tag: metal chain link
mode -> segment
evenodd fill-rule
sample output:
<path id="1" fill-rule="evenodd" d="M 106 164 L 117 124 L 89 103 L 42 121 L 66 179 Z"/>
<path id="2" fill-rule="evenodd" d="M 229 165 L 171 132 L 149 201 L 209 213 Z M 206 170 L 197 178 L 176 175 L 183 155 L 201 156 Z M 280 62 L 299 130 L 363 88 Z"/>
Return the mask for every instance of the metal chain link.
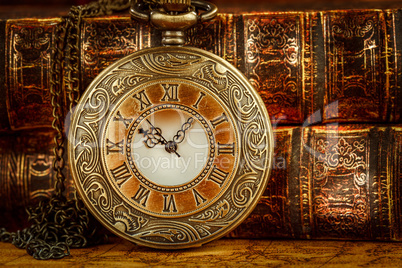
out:
<path id="1" fill-rule="evenodd" d="M 40 202 L 37 207 L 27 209 L 28 219 L 31 223 L 31 227 L 15 232 L 9 232 L 3 228 L 0 229 L 0 241 L 9 242 L 19 248 L 23 248 L 36 259 L 58 259 L 70 255 L 70 248 L 78 248 L 101 243 L 105 241 L 106 237 L 97 221 L 93 219 L 84 206 L 82 201 L 76 196 L 71 200 L 67 200 L 65 193 L 65 176 L 63 172 L 65 168 L 65 149 L 64 120 L 67 106 L 71 111 L 78 101 L 80 94 L 80 37 L 81 23 L 83 18 L 113 14 L 113 12 L 128 9 L 130 5 L 130 0 L 100 0 L 83 6 L 76 6 L 72 7 L 68 16 L 61 19 L 55 33 L 55 46 L 53 52 L 53 59 L 50 77 L 50 90 L 52 97 L 51 101 L 54 119 L 52 125 L 56 132 L 54 139 L 55 146 L 54 151 L 55 158 L 53 164 L 53 168 L 55 172 L 55 179 L 54 194 L 50 199 Z"/>

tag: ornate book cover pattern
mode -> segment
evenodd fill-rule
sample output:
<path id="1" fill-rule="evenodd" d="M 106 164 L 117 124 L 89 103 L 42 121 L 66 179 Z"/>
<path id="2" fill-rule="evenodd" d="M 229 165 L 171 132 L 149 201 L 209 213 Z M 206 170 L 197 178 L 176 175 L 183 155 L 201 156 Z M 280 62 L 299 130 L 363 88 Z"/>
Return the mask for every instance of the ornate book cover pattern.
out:
<path id="1" fill-rule="evenodd" d="M 0 44 L 0 92 L 4 94 L 0 94 L 0 131 L 4 131 L 9 130 L 10 126 L 9 125 L 8 115 L 7 102 L 6 90 L 4 86 L 5 84 L 5 64 L 6 58 L 5 49 L 6 43 L 5 41 L 1 41 Z M 6 20 L 1 19 L 0 22 L 0 40 L 6 40 L 5 39 Z"/>
<path id="2" fill-rule="evenodd" d="M 305 188 L 307 195 L 303 195 L 301 208 L 302 212 L 303 225 L 312 231 L 305 233 L 313 238 L 333 238 L 331 237 L 356 239 L 363 238 L 370 239 L 370 214 L 369 169 L 370 141 L 368 129 L 363 129 L 354 131 L 344 128 L 330 127 L 312 128 L 302 139 L 301 168 L 306 171 L 299 179 L 300 183 L 307 183 L 300 186 L 302 194 Z"/>
<path id="3" fill-rule="evenodd" d="M 386 21 L 387 34 L 386 39 L 389 44 L 387 48 L 387 54 L 389 61 L 388 67 L 392 70 L 392 73 L 388 74 L 387 77 L 390 81 L 389 88 L 389 109 L 387 109 L 387 116 L 389 116 L 390 122 L 401 122 L 402 118 L 402 74 L 401 76 L 402 64 L 401 55 L 402 39 L 400 34 L 402 31 L 402 9 L 397 9 L 393 10 L 388 10 L 385 17 Z"/>
<path id="4" fill-rule="evenodd" d="M 53 140 L 55 133 L 51 130 L 35 130 L 27 132 L 21 132 L 10 134 L 3 134 L 0 139 L 0 226 L 11 230 L 15 230 L 27 227 L 27 219 L 26 208 L 37 204 L 41 201 L 51 196 L 53 192 L 55 181 L 55 173 L 52 166 L 54 158 L 53 149 L 54 145 Z M 72 197 L 74 190 L 67 166 L 65 173 L 67 175 L 66 188 L 66 192 L 67 196 Z"/>
<path id="5" fill-rule="evenodd" d="M 150 34 L 149 26 L 133 22 L 129 17 L 107 17 L 105 18 L 88 18 L 83 20 L 81 32 L 81 61 L 81 70 L 82 76 L 81 89 L 85 90 L 96 76 L 113 62 L 136 51 L 150 47 Z"/>
<path id="6" fill-rule="evenodd" d="M 325 33 L 326 85 L 324 100 L 325 111 L 324 116 L 324 121 L 343 121 L 380 122 L 389 120 L 388 112 L 390 95 L 396 86 L 395 76 L 398 71 L 395 67 L 396 54 L 395 47 L 395 33 L 386 31 L 391 29 L 387 25 L 387 17 L 384 11 L 332 11 L 324 14 Z"/>
<path id="7" fill-rule="evenodd" d="M 7 95 L 7 102 L 9 121 L 12 130 L 28 128 L 46 127 L 51 125 L 53 119 L 52 114 L 50 87 L 50 72 L 54 41 L 54 34 L 59 19 L 39 19 L 23 20 L 9 20 L 6 24 L 6 35 L 5 44 L 6 62 L 5 75 L 6 79 L 5 84 L 6 92 L 2 92 Z"/>
<path id="8" fill-rule="evenodd" d="M 255 210 L 230 236 L 235 237 L 261 238 L 265 237 L 325 239 L 401 240 L 402 183 L 402 128 L 398 126 L 380 127 L 365 125 L 330 125 L 304 128 L 298 127 L 279 127 L 275 129 L 275 147 L 272 174 L 268 186 Z M 52 148 L 54 132 L 35 131 L 28 134 L 2 136 L 0 140 L 0 214 L 13 212 L 15 216 L 24 214 L 24 207 L 33 205 L 43 198 L 51 194 L 54 182 L 52 165 L 53 157 Z M 67 194 L 71 195 L 74 189 L 67 169 Z M 44 148 L 43 143 L 49 146 Z"/>
<path id="9" fill-rule="evenodd" d="M 42 199 L 51 195 L 54 187 L 54 172 L 52 167 L 53 161 L 53 141 L 54 131 L 33 131 L 29 133 L 15 134 L 2 136 L 0 140 L 0 208 L 8 210 L 12 210 L 18 207 L 24 207 L 35 204 Z M 71 182 L 67 182 L 67 188 L 71 187 Z"/>
<path id="10" fill-rule="evenodd" d="M 401 197 L 401 128 L 397 126 L 391 127 L 380 127 L 365 125 L 346 125 L 338 126 L 330 125 L 304 128 L 278 128 L 275 132 L 276 141 L 280 141 L 275 148 L 275 157 L 279 154 L 284 156 L 287 164 L 284 169 L 279 169 L 275 164 L 271 177 L 269 187 L 255 210 L 230 236 L 234 237 L 277 237 L 318 239 L 395 240 L 400 241 L 401 219 Z M 284 202 L 273 202 L 277 199 Z"/>
<path id="11" fill-rule="evenodd" d="M 223 58 L 238 68 L 239 62 L 238 48 L 237 45 L 236 26 L 240 18 L 238 15 L 230 14 L 219 14 L 214 20 L 201 24 L 197 24 L 194 28 L 187 30 L 187 39 L 186 46 L 193 46 L 210 52 Z M 159 44 L 159 37 L 155 37 L 153 41 L 155 45 Z"/>
<path id="12" fill-rule="evenodd" d="M 398 127 L 391 131 L 393 137 L 392 142 L 392 150 L 390 153 L 390 166 L 389 170 L 391 178 L 393 177 L 394 186 L 390 189 L 393 200 L 399 200 L 395 204 L 391 211 L 391 220 L 393 224 L 391 232 L 391 236 L 397 238 L 402 238 L 402 199 L 401 201 L 402 193 L 402 127 Z"/>
<path id="13" fill-rule="evenodd" d="M 243 16 L 244 30 L 244 45 L 245 73 L 247 77 L 258 91 L 266 105 L 272 119 L 281 123 L 302 123 L 304 119 L 303 111 L 305 95 L 312 94 L 303 88 L 302 61 L 303 42 L 302 38 L 303 26 L 302 18 L 304 13 L 290 13 L 266 14 L 252 14 Z"/>
<path id="14" fill-rule="evenodd" d="M 30 206 L 51 195 L 54 187 L 54 171 L 52 166 L 54 157 L 53 154 L 53 144 L 54 131 L 32 131 L 29 133 L 3 135 L 0 140 L 0 209 L 9 210 Z M 69 179 L 67 183 L 67 192 L 71 192 L 71 180 Z"/>

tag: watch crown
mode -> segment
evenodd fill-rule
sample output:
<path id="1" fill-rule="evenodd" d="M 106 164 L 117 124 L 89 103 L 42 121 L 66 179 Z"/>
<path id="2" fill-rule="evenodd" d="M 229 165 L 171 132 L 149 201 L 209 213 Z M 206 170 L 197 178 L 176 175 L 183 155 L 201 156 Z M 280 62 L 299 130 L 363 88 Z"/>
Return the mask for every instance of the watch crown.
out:
<path id="1" fill-rule="evenodd" d="M 191 0 L 159 0 L 160 3 L 166 11 L 184 12 L 185 11 L 191 6 Z"/>

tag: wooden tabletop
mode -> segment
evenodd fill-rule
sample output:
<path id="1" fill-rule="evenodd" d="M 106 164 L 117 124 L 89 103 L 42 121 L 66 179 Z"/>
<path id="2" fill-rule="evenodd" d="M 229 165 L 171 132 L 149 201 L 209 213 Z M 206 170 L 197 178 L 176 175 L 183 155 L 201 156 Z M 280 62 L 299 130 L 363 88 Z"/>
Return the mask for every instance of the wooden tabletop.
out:
<path id="1" fill-rule="evenodd" d="M 38 261 L 27 255 L 26 251 L 18 249 L 8 243 L 0 243 L 0 266 L 34 267 L 38 266 L 77 267 L 90 267 L 94 266 L 109 267 L 163 267 L 167 266 L 182 267 L 202 267 L 206 266 L 219 267 L 240 267 L 263 266 L 267 267 L 278 266 L 337 267 L 355 267 L 359 266 L 378 267 L 402 267 L 402 243 L 372 242 L 292 240 L 255 240 L 233 239 L 221 239 L 198 248 L 183 250 L 156 250 L 138 246 L 118 238 L 112 237 L 109 244 L 83 249 L 71 249 L 71 255 L 59 260 Z"/>

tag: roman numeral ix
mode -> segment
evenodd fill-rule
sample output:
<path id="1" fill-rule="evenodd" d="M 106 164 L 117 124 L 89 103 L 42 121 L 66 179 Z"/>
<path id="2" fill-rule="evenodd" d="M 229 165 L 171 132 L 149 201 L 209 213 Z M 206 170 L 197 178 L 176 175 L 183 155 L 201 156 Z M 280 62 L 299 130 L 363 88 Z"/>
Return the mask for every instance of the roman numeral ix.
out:
<path id="1" fill-rule="evenodd" d="M 107 155 L 111 153 L 119 153 L 123 154 L 124 146 L 124 139 L 119 142 L 115 143 L 111 141 L 108 139 L 106 139 L 106 143 Z"/>

